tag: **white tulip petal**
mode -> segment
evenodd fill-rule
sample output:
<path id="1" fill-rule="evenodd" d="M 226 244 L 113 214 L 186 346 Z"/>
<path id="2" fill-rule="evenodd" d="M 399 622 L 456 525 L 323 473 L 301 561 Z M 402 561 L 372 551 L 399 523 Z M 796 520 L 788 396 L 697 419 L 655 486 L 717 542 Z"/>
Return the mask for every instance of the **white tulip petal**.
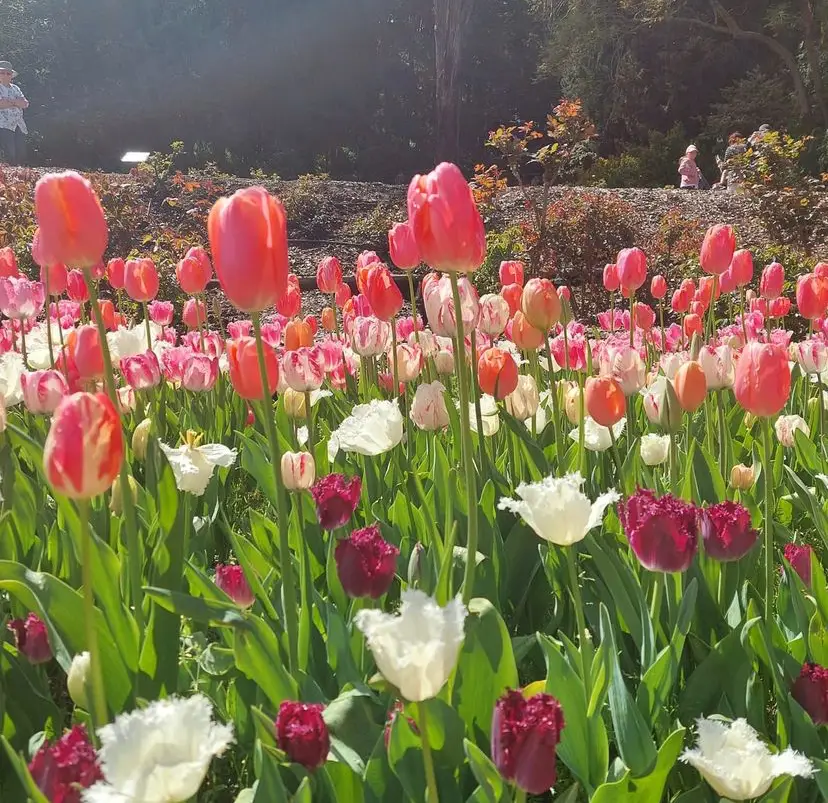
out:
<path id="1" fill-rule="evenodd" d="M 403 434 L 403 419 L 397 401 L 373 400 L 367 404 L 356 405 L 351 413 L 331 435 L 328 446 L 328 453 L 331 460 L 339 450 L 370 456 L 380 455 L 392 449 L 401 442 Z"/>

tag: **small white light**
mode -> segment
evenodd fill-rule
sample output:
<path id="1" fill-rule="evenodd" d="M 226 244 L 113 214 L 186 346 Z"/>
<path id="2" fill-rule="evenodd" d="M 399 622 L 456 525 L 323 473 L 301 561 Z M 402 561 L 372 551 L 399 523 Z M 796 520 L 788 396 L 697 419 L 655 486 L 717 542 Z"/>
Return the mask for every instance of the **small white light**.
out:
<path id="1" fill-rule="evenodd" d="M 125 163 L 141 163 L 147 161 L 150 155 L 150 152 L 128 151 L 122 156 L 121 161 Z"/>

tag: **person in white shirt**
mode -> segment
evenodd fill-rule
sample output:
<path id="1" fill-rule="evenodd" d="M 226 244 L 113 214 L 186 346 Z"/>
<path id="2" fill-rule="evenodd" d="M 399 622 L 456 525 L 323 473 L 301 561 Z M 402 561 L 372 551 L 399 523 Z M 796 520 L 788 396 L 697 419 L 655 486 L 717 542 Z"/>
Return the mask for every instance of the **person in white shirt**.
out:
<path id="1" fill-rule="evenodd" d="M 23 114 L 24 109 L 28 108 L 29 104 L 22 91 L 11 81 L 18 75 L 9 61 L 0 61 L 0 159 L 11 165 L 23 165 L 26 157 L 26 137 L 28 133 Z"/>

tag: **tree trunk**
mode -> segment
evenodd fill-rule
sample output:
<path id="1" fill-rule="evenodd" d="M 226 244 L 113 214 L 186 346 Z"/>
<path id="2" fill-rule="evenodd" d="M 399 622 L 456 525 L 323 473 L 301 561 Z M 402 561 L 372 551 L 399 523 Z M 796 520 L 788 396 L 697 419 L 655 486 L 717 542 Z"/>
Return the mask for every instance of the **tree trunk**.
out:
<path id="1" fill-rule="evenodd" d="M 457 161 L 459 154 L 459 95 L 458 74 L 461 57 L 463 36 L 470 17 L 474 0 L 434 0 L 435 37 L 436 117 L 436 161 Z"/>
<path id="2" fill-rule="evenodd" d="M 816 103 L 821 116 L 823 125 L 828 126 L 828 105 L 826 101 L 822 79 L 819 48 L 816 33 L 816 24 L 811 0 L 799 0 L 803 25 L 805 50 L 807 56 Z"/>

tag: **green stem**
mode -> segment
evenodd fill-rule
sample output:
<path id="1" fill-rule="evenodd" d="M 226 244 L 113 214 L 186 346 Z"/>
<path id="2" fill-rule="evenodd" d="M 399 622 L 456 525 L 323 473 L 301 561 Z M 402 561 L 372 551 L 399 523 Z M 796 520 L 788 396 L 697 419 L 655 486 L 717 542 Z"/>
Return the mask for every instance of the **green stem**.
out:
<path id="1" fill-rule="evenodd" d="M 662 354 L 666 354 L 666 339 L 664 323 L 664 304 L 663 299 L 659 301 L 660 328 L 661 330 L 660 334 L 661 336 L 661 345 L 660 350 Z"/>
<path id="2" fill-rule="evenodd" d="M 468 507 L 468 523 L 467 554 L 463 586 L 463 602 L 467 605 L 471 598 L 473 592 L 478 536 L 477 527 L 478 501 L 472 442 L 470 427 L 469 399 L 466 370 L 464 326 L 462 316 L 462 310 L 457 273 L 453 272 L 450 275 L 455 313 L 457 346 L 455 361 L 459 389 L 462 457 L 464 466 Z"/>
<path id="3" fill-rule="evenodd" d="M 678 471 L 678 462 L 677 447 L 675 433 L 671 431 L 669 434 L 670 439 L 669 458 L 669 469 L 670 491 L 673 495 L 677 495 Z"/>
<path id="4" fill-rule="evenodd" d="M 200 339 L 200 344 L 202 353 L 206 353 L 205 338 L 204 330 L 205 326 L 205 321 L 202 320 L 201 311 L 199 307 L 199 297 L 198 295 L 194 297 L 196 315 Z M 205 317 L 206 319 L 206 300 L 204 303 Z"/>
<path id="5" fill-rule="evenodd" d="M 556 381 L 554 377 L 553 358 L 551 350 L 551 342 L 548 332 L 545 337 L 545 346 L 547 361 L 549 389 L 552 399 L 555 438 L 556 446 L 556 456 L 559 474 L 562 471 L 564 452 L 563 430 L 561 421 Z"/>
<path id="6" fill-rule="evenodd" d="M 312 583 L 310 575 L 309 557 L 307 539 L 302 538 L 299 552 L 300 566 L 300 593 L 302 609 L 302 615 L 300 619 L 298 631 L 298 656 L 299 666 L 308 667 L 310 643 L 310 625 L 312 616 L 310 600 L 310 590 Z M 300 533 L 304 531 L 304 521 L 303 508 L 304 492 L 298 491 L 295 496 Z"/>
<path id="7" fill-rule="evenodd" d="M 526 803 L 527 795 L 526 791 L 518 787 L 515 787 L 514 803 Z"/>
<path id="8" fill-rule="evenodd" d="M 152 336 L 147 302 L 142 302 L 147 340 L 148 348 L 150 350 L 152 350 Z"/>
<path id="9" fill-rule="evenodd" d="M 45 303 L 45 315 L 47 335 L 47 341 L 50 364 L 50 368 L 53 369 L 55 364 L 54 355 L 53 341 L 51 329 L 50 302 L 49 269 L 46 267 L 44 283 Z"/>
<path id="10" fill-rule="evenodd" d="M 579 582 L 577 560 L 577 545 L 572 545 L 564 548 L 568 567 L 570 585 L 578 632 L 578 639 L 582 676 L 587 704 L 588 706 L 591 693 L 590 672 L 590 661 L 587 653 L 586 630 L 586 623 L 583 602 Z"/>
<path id="11" fill-rule="evenodd" d="M 261 415 L 269 444 L 276 491 L 279 551 L 282 572 L 284 609 L 288 647 L 289 671 L 294 674 L 298 667 L 297 644 L 298 628 L 296 591 L 292 557 L 290 549 L 286 499 L 281 474 L 281 453 L 274 421 L 271 396 L 269 388 L 264 348 L 261 332 L 260 313 L 253 313 L 253 328 L 256 341 L 259 367 L 263 391 L 263 399 L 260 407 Z"/>
<path id="12" fill-rule="evenodd" d="M 630 347 L 633 348 L 634 346 L 634 340 L 635 322 L 634 317 L 635 295 L 634 290 L 630 295 Z"/>
<path id="13" fill-rule="evenodd" d="M 92 569 L 92 539 L 89 523 L 89 503 L 87 499 L 78 500 L 78 507 L 81 531 L 81 562 L 83 593 L 83 602 L 86 645 L 90 653 L 92 698 L 90 702 L 92 720 L 96 729 L 104 725 L 108 719 L 101 661 L 96 629 Z M 129 489 L 125 488 L 122 495 L 128 495 Z"/>
<path id="14" fill-rule="evenodd" d="M 391 326 L 392 342 L 392 376 L 393 384 L 391 396 L 392 400 L 398 398 L 399 394 L 399 381 L 397 344 L 396 325 L 395 318 L 390 321 Z"/>
<path id="15" fill-rule="evenodd" d="M 585 407 L 584 384 L 584 376 L 582 372 L 578 371 L 579 399 L 579 465 L 581 476 L 587 478 L 586 468 L 587 458 L 585 446 L 585 418 L 586 412 Z"/>
<path id="16" fill-rule="evenodd" d="M 21 345 L 21 349 L 22 357 L 24 368 L 28 369 L 29 368 L 27 356 L 26 335 L 25 328 L 26 321 L 24 319 L 20 319 Z"/>
<path id="17" fill-rule="evenodd" d="M 428 738 L 428 728 L 426 704 L 423 702 L 418 702 L 419 722 L 424 763 L 427 785 L 427 790 L 426 803 L 439 803 L 439 799 L 437 787 L 432 753 Z M 451 274 L 453 278 L 457 274 Z"/>
<path id="18" fill-rule="evenodd" d="M 485 439 L 483 430 L 482 411 L 480 399 L 480 391 L 478 381 L 478 376 L 476 368 L 478 361 L 476 338 L 476 332 L 474 329 L 470 334 L 471 348 L 472 378 L 475 414 L 477 427 L 480 458 L 480 465 L 481 471 L 485 471 L 486 464 L 487 466 Z"/>
<path id="19" fill-rule="evenodd" d="M 623 487 L 623 467 L 617 445 L 617 441 L 612 427 L 608 427 L 611 441 L 611 450 L 618 474 L 617 480 Z"/>
<path id="20" fill-rule="evenodd" d="M 743 286 L 740 290 L 741 321 L 744 340 L 746 345 L 748 341 L 748 337 L 745 320 L 746 308 L 746 294 L 745 289 Z"/>
<path id="21" fill-rule="evenodd" d="M 721 472 L 724 477 L 728 477 L 730 468 L 727 462 L 728 451 L 726 446 L 727 440 L 727 433 L 725 412 L 722 397 L 723 390 L 715 391 L 718 417 L 719 456 L 719 464 Z"/>
<path id="22" fill-rule="evenodd" d="M 766 625 L 770 623 L 773 609 L 773 578 L 774 564 L 772 512 L 773 506 L 773 487 L 771 458 L 772 452 L 771 427 L 769 418 L 763 418 L 762 423 L 764 442 L 764 486 L 765 490 L 763 530 L 764 534 L 765 566 L 765 579 L 764 612 Z"/>

